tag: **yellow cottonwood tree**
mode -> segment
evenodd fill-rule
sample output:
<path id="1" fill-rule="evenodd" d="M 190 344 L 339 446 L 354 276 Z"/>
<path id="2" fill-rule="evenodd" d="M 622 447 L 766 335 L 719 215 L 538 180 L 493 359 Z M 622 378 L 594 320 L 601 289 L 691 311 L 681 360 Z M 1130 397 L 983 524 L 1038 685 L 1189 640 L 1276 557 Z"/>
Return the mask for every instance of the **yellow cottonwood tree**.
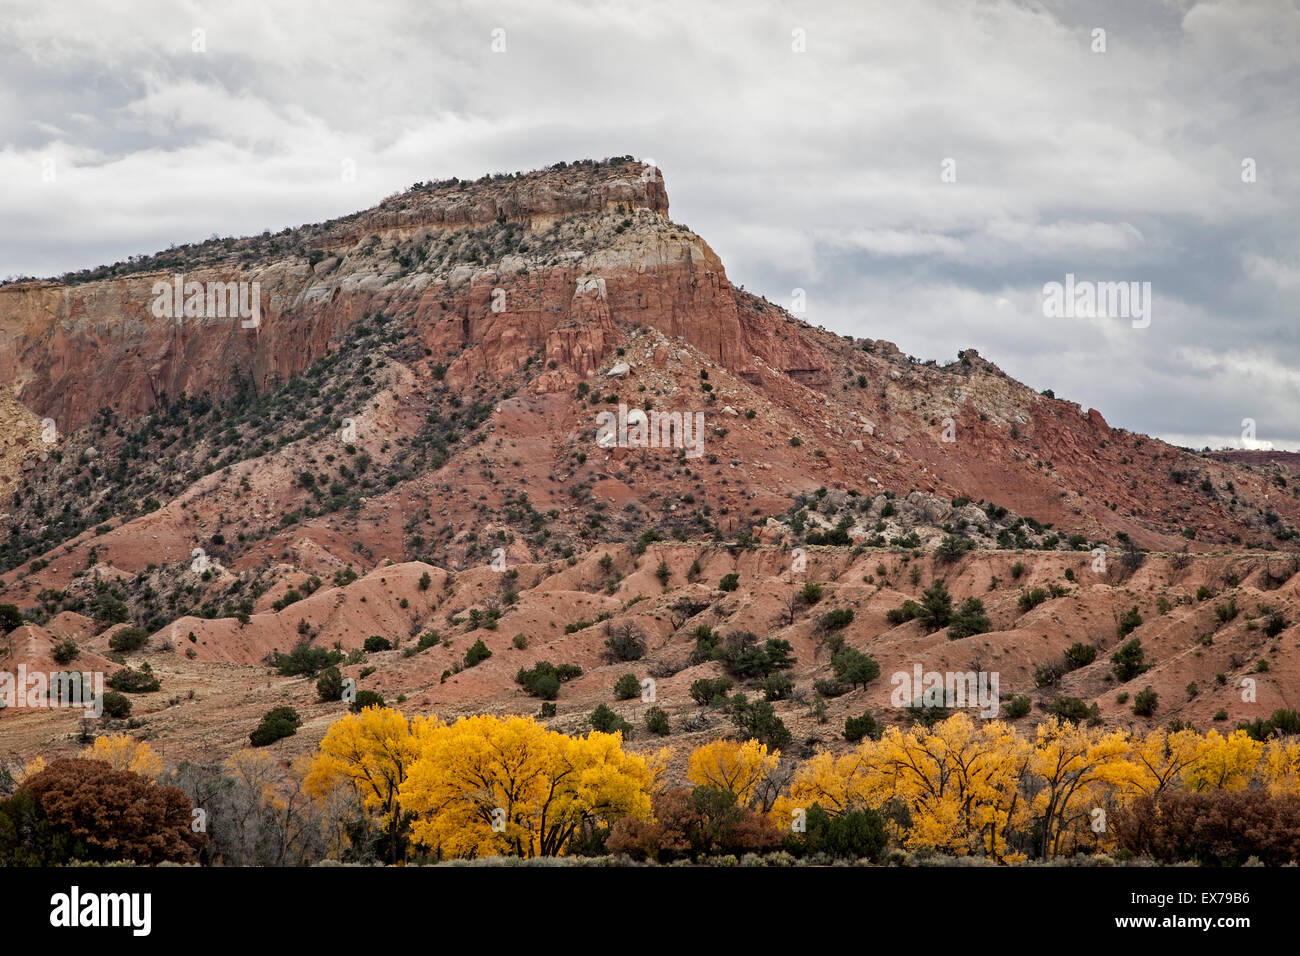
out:
<path id="1" fill-rule="evenodd" d="M 820 751 L 799 765 L 791 782 L 789 795 L 778 798 L 770 816 L 779 827 L 788 828 L 795 810 L 806 810 L 815 803 L 833 816 L 856 806 L 877 806 L 888 796 L 886 783 L 876 764 L 878 744 L 868 738 L 852 752 L 838 758 L 826 751 Z"/>
<path id="2" fill-rule="evenodd" d="M 308 794 L 324 800 L 340 784 L 353 787 L 364 806 L 376 814 L 389 827 L 391 852 L 396 853 L 396 837 L 402 814 L 400 790 L 419 754 L 422 742 L 441 725 L 435 718 L 416 717 L 410 721 L 396 709 L 365 707 L 359 714 L 347 714 L 329 727 L 303 784 Z"/>
<path id="3" fill-rule="evenodd" d="M 106 762 L 116 770 L 130 771 L 153 780 L 162 772 L 163 766 L 162 760 L 153 750 L 147 742 L 138 741 L 124 733 L 97 737 L 92 745 L 81 752 L 81 758 L 98 760 Z"/>
<path id="4" fill-rule="evenodd" d="M 1130 791 L 1154 797 L 1181 784 L 1187 771 L 1201 759 L 1206 750 L 1206 740 L 1194 731 L 1187 729 L 1171 732 L 1159 727 L 1140 739 L 1134 738 L 1128 759 L 1134 770 L 1126 782 Z"/>
<path id="5" fill-rule="evenodd" d="M 754 739 L 743 742 L 722 739 L 700 746 L 692 752 L 689 759 L 688 776 L 693 784 L 728 791 L 735 795 L 738 806 L 751 807 L 761 783 L 776 769 L 780 759 L 780 751 L 769 752 L 767 746 Z"/>
<path id="6" fill-rule="evenodd" d="M 47 764 L 43 756 L 38 755 L 26 761 L 22 767 L 12 772 L 12 778 L 15 783 L 20 783 L 28 778 L 37 774 L 46 769 Z"/>
<path id="7" fill-rule="evenodd" d="M 1214 729 L 1206 734 L 1199 759 L 1187 770 L 1186 779 L 1188 788 L 1197 791 L 1220 789 L 1231 791 L 1244 790 L 1253 778 L 1264 747 L 1262 743 L 1249 737 L 1244 730 L 1237 730 L 1226 738 Z"/>
<path id="8" fill-rule="evenodd" d="M 1067 847 L 1067 838 L 1080 836 L 1091 819 L 1091 810 L 1105 803 L 1112 789 L 1131 784 L 1136 769 L 1129 761 L 1130 741 L 1123 731 L 1106 731 L 1053 717 L 1039 725 L 1028 768 L 1042 788 L 1034 797 L 1032 807 L 1043 828 L 1043 857 L 1050 860 Z"/>
<path id="9" fill-rule="evenodd" d="M 1265 747 L 1261 772 L 1267 791 L 1274 796 L 1300 796 L 1300 740 L 1285 741 L 1279 738 L 1274 738 L 1269 741 Z"/>
<path id="10" fill-rule="evenodd" d="M 876 757 L 881 771 L 891 783 L 890 795 L 907 803 L 913 820 L 905 841 L 911 847 L 931 847 L 962 856 L 977 848 L 997 859 L 1007 854 L 1007 830 L 1027 812 L 1018 788 L 1029 756 L 1029 745 L 1008 725 L 1000 721 L 976 723 L 969 715 L 959 712 L 928 729 L 915 725 L 904 732 L 892 727 L 881 737 Z"/>
<path id="11" fill-rule="evenodd" d="M 418 815 L 411 830 L 414 839 L 443 858 L 509 854 L 529 857 L 559 855 L 581 825 L 609 825 L 625 816 L 650 817 L 649 795 L 656 774 L 644 758 L 623 752 L 620 735 L 592 732 L 582 739 L 551 731 L 530 718 L 477 715 L 432 728 L 421 742 L 420 753 L 400 791 L 405 806 Z"/>

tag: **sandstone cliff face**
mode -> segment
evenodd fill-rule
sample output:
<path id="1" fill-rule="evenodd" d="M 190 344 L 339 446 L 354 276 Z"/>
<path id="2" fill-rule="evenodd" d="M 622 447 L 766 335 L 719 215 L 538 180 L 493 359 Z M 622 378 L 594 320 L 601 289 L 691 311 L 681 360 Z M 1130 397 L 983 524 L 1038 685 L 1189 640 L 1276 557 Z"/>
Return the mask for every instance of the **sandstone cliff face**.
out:
<path id="1" fill-rule="evenodd" d="M 1200 529 L 1199 542 L 1271 542 L 1271 530 L 1300 525 L 1300 503 L 1262 476 L 1109 428 L 1099 413 L 1037 395 L 971 351 L 947 366 L 910 361 L 888 342 L 851 340 L 808 326 L 766 301 L 733 288 L 718 257 L 702 238 L 667 219 L 668 197 L 659 171 L 621 160 L 468 183 L 421 184 L 358 215 L 278 235 L 213 241 L 157 257 L 120 275 L 74 284 L 27 282 L 0 286 L 0 376 L 15 402 L 11 431 L 51 417 L 62 435 L 78 432 L 104 407 L 127 420 L 183 393 L 221 398 L 246 384 L 263 394 L 385 322 L 405 386 L 385 399 L 402 405 L 404 441 L 427 412 L 421 397 L 436 392 L 495 402 L 506 386 L 553 399 L 534 420 L 556 429 L 532 450 L 538 461 L 563 463 L 591 427 L 591 408 L 573 399 L 579 382 L 598 392 L 618 349 L 628 351 L 633 404 L 653 398 L 708 407 L 718 469 L 709 491 L 726 498 L 732 524 L 761 504 L 780 511 L 791 494 L 821 486 L 990 500 L 1069 532 L 1102 539 L 1121 533 L 1148 547 L 1179 548 Z M 179 273 L 189 282 L 257 284 L 262 312 L 255 326 L 236 315 L 155 315 L 155 286 Z M 637 498 L 620 449 L 601 485 L 621 507 Z M 11 436 L 0 472 L 13 478 L 38 449 Z M 467 449 L 449 450 L 459 482 L 471 464 Z M 478 520 L 469 503 L 443 506 L 451 519 Z M 523 485 L 549 477 L 516 465 Z M 658 337 L 642 350 L 640 329 Z"/>
<path id="2" fill-rule="evenodd" d="M 464 184 L 432 190 L 415 189 L 388 200 L 376 208 L 330 225 L 316 244 L 346 248 L 369 235 L 393 231 L 411 233 L 423 227 L 454 230 L 506 220 L 522 223 L 535 230 L 566 217 L 640 208 L 668 216 L 669 202 L 661 173 L 655 168 L 639 163 L 628 163 L 612 171 L 585 171 L 579 167 L 535 173 L 524 178 Z"/>
<path id="3" fill-rule="evenodd" d="M 34 468 L 39 457 L 50 443 L 43 440 L 40 420 L 27 409 L 15 400 L 9 392 L 0 389 L 0 514 L 24 467 Z"/>
<path id="4" fill-rule="evenodd" d="M 264 390 L 273 379 L 285 380 L 327 352 L 330 341 L 367 311 L 413 315 L 424 345 L 449 364 L 447 382 L 459 388 L 478 376 L 499 377 L 518 371 L 535 354 L 586 377 L 593 373 L 608 349 L 614 323 L 645 325 L 684 340 L 727 368 L 744 369 L 756 355 L 774 369 L 821 370 L 808 350 L 791 351 L 769 315 L 741 310 L 721 262 L 703 239 L 667 221 L 668 198 L 658 171 L 635 163 L 600 176 L 566 177 L 566 172 L 549 172 L 523 180 L 412 193 L 322 230 L 310 244 L 333 254 L 315 266 L 295 256 L 239 269 L 230 264 L 184 270 L 185 282 L 259 284 L 263 314 L 256 329 L 238 317 L 159 318 L 153 314 L 155 282 L 170 282 L 174 273 L 146 273 L 70 286 L 46 282 L 0 286 L 0 373 L 21 403 L 69 431 L 83 426 L 102 406 L 133 416 L 150 408 L 162 394 L 226 394 L 241 378 Z M 475 263 L 437 255 L 447 233 L 462 234 L 517 222 L 534 250 Z M 418 263 L 395 263 L 409 248 L 421 251 Z"/>

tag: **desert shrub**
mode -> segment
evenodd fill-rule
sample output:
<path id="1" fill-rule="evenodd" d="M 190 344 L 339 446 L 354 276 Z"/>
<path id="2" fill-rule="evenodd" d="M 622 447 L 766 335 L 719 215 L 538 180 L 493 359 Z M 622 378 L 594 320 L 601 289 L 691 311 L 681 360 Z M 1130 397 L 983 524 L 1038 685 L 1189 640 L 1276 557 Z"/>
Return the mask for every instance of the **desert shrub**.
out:
<path id="1" fill-rule="evenodd" d="M 492 652 L 485 644 L 482 639 L 479 639 L 467 650 L 464 656 L 464 666 L 467 668 L 473 667 L 492 656 Z"/>
<path id="2" fill-rule="evenodd" d="M 851 688 L 849 684 L 833 679 L 829 680 L 820 678 L 814 680 L 814 689 L 815 693 L 822 697 L 829 698 L 835 698 L 848 693 Z"/>
<path id="3" fill-rule="evenodd" d="M 836 608 L 823 616 L 820 623 L 822 630 L 831 632 L 842 630 L 850 624 L 855 616 L 852 608 Z"/>
<path id="4" fill-rule="evenodd" d="M 1119 618 L 1117 629 L 1119 638 L 1122 639 L 1142 624 L 1143 620 L 1136 606 L 1134 606 Z"/>
<path id="5" fill-rule="evenodd" d="M 589 722 L 596 731 L 607 733 L 622 733 L 625 738 L 631 735 L 632 728 L 631 724 L 625 720 L 604 703 L 598 705 L 589 718 Z"/>
<path id="6" fill-rule="evenodd" d="M 721 591 L 728 592 L 734 591 L 738 588 L 739 582 L 739 576 L 735 573 L 731 573 L 724 576 L 720 581 L 718 586 Z"/>
<path id="7" fill-rule="evenodd" d="M 301 718 L 293 708 L 286 706 L 278 706 L 267 712 L 258 726 L 249 735 L 252 746 L 257 747 L 265 746 L 283 738 L 294 734 L 301 725 Z"/>
<path id="8" fill-rule="evenodd" d="M 915 601 L 909 599 L 904 601 L 903 605 L 898 608 L 889 610 L 886 615 L 887 619 L 891 624 L 898 625 L 915 619 L 921 611 L 921 606 Z"/>
<path id="9" fill-rule="evenodd" d="M 1046 588 L 1039 587 L 1022 590 L 1018 600 L 1018 605 L 1021 611 L 1027 613 L 1046 601 L 1050 595 Z"/>
<path id="10" fill-rule="evenodd" d="M 881 730 L 877 722 L 871 714 L 867 712 L 860 716 L 846 718 L 844 733 L 845 739 L 851 742 L 858 742 L 864 737 L 879 738 Z"/>
<path id="11" fill-rule="evenodd" d="M 792 696 L 794 689 L 793 681 L 787 675 L 778 672 L 765 677 L 761 685 L 765 700 L 772 701 L 787 699 Z"/>
<path id="12" fill-rule="evenodd" d="M 76 643 L 69 638 L 54 645 L 51 652 L 53 658 L 56 663 L 60 665 L 66 665 L 77 659 L 80 655 L 80 651 Z"/>
<path id="13" fill-rule="evenodd" d="M 329 666 L 322 671 L 316 682 L 316 689 L 319 700 L 326 702 L 339 702 L 342 698 L 344 684 L 341 672 L 337 666 Z"/>
<path id="14" fill-rule="evenodd" d="M 1217 604 L 1214 609 L 1217 619 L 1222 623 L 1226 623 L 1234 619 L 1238 613 L 1238 609 L 1234 595 L 1225 604 Z"/>
<path id="15" fill-rule="evenodd" d="M 668 716 L 662 708 L 656 706 L 649 708 L 645 715 L 645 723 L 648 731 L 656 735 L 663 736 L 670 733 L 670 725 Z"/>
<path id="16" fill-rule="evenodd" d="M 666 586 L 671 576 L 671 570 L 665 561 L 661 560 L 660 564 L 656 567 L 655 575 L 662 585 Z"/>
<path id="17" fill-rule="evenodd" d="M 958 561 L 963 555 L 974 547 L 974 542 L 968 539 L 954 536 L 949 536 L 944 538 L 936 548 L 934 553 L 937 563 L 948 564 Z"/>
<path id="18" fill-rule="evenodd" d="M 641 687 L 640 682 L 633 673 L 625 673 L 616 680 L 614 687 L 614 697 L 619 700 L 628 700 L 640 696 Z"/>
<path id="19" fill-rule="evenodd" d="M 1112 670 L 1116 679 L 1121 682 L 1126 682 L 1138 676 L 1150 668 L 1145 662 L 1140 639 L 1135 637 L 1124 644 L 1111 656 Z"/>
<path id="20" fill-rule="evenodd" d="M 816 604 L 822 599 L 823 593 L 823 588 L 820 583 L 812 582 L 806 582 L 800 590 L 800 598 L 806 605 L 811 606 Z"/>
<path id="21" fill-rule="evenodd" d="M 947 634 L 949 640 L 956 640 L 979 634 L 988 633 L 992 628 L 991 622 L 985 614 L 985 608 L 983 603 L 979 598 L 966 598 L 953 616 Z"/>
<path id="22" fill-rule="evenodd" d="M 345 656 L 339 651 L 302 644 L 294 647 L 289 654 L 276 654 L 274 660 L 275 666 L 280 676 L 315 676 L 321 669 L 340 663 Z"/>
<path id="23" fill-rule="evenodd" d="M 607 659 L 617 662 L 627 662 L 640 660 L 646 652 L 646 642 L 640 631 L 635 625 L 628 623 L 610 627 L 605 642 Z"/>
<path id="24" fill-rule="evenodd" d="M 1011 719 L 1018 719 L 1028 714 L 1031 708 L 1031 699 L 1026 695 L 1014 695 L 1007 699 L 1003 705 L 1007 715 Z"/>
<path id="25" fill-rule="evenodd" d="M 837 681 L 847 684 L 852 687 L 864 686 L 879 676 L 880 668 L 874 657 L 846 646 L 832 658 L 832 668 Z"/>
<path id="26" fill-rule="evenodd" d="M 388 651 L 392 649 L 391 641 L 384 637 L 379 635 L 373 635 L 366 638 L 364 642 L 363 649 L 368 653 L 381 652 Z"/>
<path id="27" fill-rule="evenodd" d="M 108 717 L 118 719 L 124 719 L 130 716 L 132 708 L 132 702 L 124 694 L 112 691 L 106 691 L 103 696 L 103 713 Z"/>
<path id="28" fill-rule="evenodd" d="M 553 700 L 557 697 L 561 683 L 581 675 L 582 669 L 576 665 L 565 664 L 557 666 L 542 660 L 530 669 L 521 668 L 516 675 L 516 681 L 532 696 L 539 697 L 545 700 Z"/>
<path id="29" fill-rule="evenodd" d="M 919 724 L 928 728 L 932 728 L 937 724 L 951 716 L 951 710 L 944 705 L 926 703 L 923 697 L 917 697 L 906 708 L 905 717 L 912 724 Z"/>
<path id="30" fill-rule="evenodd" d="M 1091 708 L 1079 698 L 1070 696 L 1059 696 L 1052 701 L 1048 708 L 1048 713 L 1064 720 L 1068 720 L 1078 723 L 1097 715 L 1099 708 L 1094 704 Z"/>
<path id="31" fill-rule="evenodd" d="M 1114 833 L 1122 849 L 1166 864 L 1194 862 L 1204 866 L 1226 867 L 1241 866 L 1252 856 L 1268 867 L 1300 863 L 1300 799 L 1272 796 L 1265 791 L 1232 791 L 1215 789 L 1199 792 L 1168 788 L 1157 797 L 1139 796 L 1113 817 Z"/>
<path id="32" fill-rule="evenodd" d="M 1066 669 L 1072 671 L 1088 665 L 1095 661 L 1097 654 L 1097 648 L 1091 645 L 1087 645 L 1081 642 L 1076 642 L 1065 651 L 1064 662 Z"/>
<path id="33" fill-rule="evenodd" d="M 1158 695 L 1149 685 L 1135 695 L 1132 711 L 1136 716 L 1149 717 L 1153 715 L 1158 705 Z"/>
<path id="34" fill-rule="evenodd" d="M 750 702 L 745 694 L 737 693 L 730 699 L 729 708 L 733 723 L 741 732 L 773 749 L 782 750 L 787 748 L 792 740 L 792 735 L 782 720 L 775 714 L 772 704 L 766 701 Z"/>
<path id="35" fill-rule="evenodd" d="M 690 663 L 697 664 L 712 660 L 721 660 L 722 636 L 706 624 L 699 624 L 693 633 L 697 643 L 691 654 Z"/>
<path id="36" fill-rule="evenodd" d="M 741 679 L 761 679 L 777 671 L 790 668 L 795 662 L 792 645 L 785 639 L 769 638 L 762 646 L 758 646 L 758 636 L 749 631 L 734 631 L 721 640 L 715 634 L 708 646 L 711 650 L 712 658 L 722 662 L 730 674 Z M 697 644 L 697 654 L 703 648 Z"/>
<path id="37" fill-rule="evenodd" d="M 0 634 L 6 634 L 11 631 L 22 625 L 23 617 L 20 610 L 16 605 L 5 603 L 0 603 Z"/>
<path id="38" fill-rule="evenodd" d="M 148 633 L 140 627 L 123 627 L 109 638 L 109 646 L 111 650 L 121 652 L 135 651 L 144 646 L 148 638 Z"/>
<path id="39" fill-rule="evenodd" d="M 1035 686 L 1044 687 L 1054 686 L 1067 671 L 1063 662 L 1053 662 L 1045 665 L 1036 666 L 1034 674 Z"/>
<path id="40" fill-rule="evenodd" d="M 117 623 L 123 623 L 129 620 L 130 614 L 129 609 L 123 601 L 109 590 L 105 590 L 96 594 L 91 604 L 90 613 L 98 626 L 102 629 Z"/>
<path id="41" fill-rule="evenodd" d="M 368 707 L 382 708 L 386 706 L 384 698 L 378 692 L 370 690 L 359 690 L 356 694 L 355 699 L 349 709 L 354 713 L 359 713 L 364 709 Z"/>
<path id="42" fill-rule="evenodd" d="M 726 695 L 734 685 L 734 681 L 726 677 L 717 678 L 701 678 L 691 683 L 688 694 L 700 705 L 725 703 Z"/>
<path id="43" fill-rule="evenodd" d="M 107 678 L 106 683 L 115 690 L 127 693 L 147 693 L 159 690 L 161 681 L 148 671 L 123 668 L 115 672 Z"/>

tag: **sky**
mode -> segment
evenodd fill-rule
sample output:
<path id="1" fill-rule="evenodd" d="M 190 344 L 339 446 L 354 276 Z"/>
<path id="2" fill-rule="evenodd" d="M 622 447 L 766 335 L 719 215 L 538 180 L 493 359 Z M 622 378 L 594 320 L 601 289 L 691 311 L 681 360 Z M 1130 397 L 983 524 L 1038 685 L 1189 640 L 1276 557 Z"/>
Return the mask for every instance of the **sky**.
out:
<path id="1" fill-rule="evenodd" d="M 969 346 L 1024 383 L 1101 411 L 1109 423 L 1188 446 L 1300 448 L 1300 178 L 1300 0 L 1042 0 L 819 0 L 815 2 L 632 0 L 201 2 L 0 0 L 0 277 L 55 275 L 218 235 L 249 235 L 366 209 L 416 181 L 539 168 L 560 160 L 630 154 L 662 169 L 674 219 L 701 234 L 721 257 L 731 281 L 786 307 L 804 301 L 803 319 L 839 333 L 890 340 L 911 356 L 947 362 Z M 1067 286 L 1079 297 L 1109 283 L 1136 283 L 1128 308 L 1113 294 L 1099 307 L 1052 308 L 1052 282 Z"/>

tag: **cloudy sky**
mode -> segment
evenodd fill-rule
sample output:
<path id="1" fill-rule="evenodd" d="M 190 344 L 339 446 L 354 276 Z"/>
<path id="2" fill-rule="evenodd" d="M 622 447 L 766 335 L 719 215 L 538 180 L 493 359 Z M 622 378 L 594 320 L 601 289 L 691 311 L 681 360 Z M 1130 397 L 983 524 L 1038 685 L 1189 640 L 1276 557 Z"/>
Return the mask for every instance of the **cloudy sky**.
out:
<path id="1" fill-rule="evenodd" d="M 1300 0 L 1021 2 L 954 0 L 771 2 L 591 0 L 150 3 L 0 1 L 0 276 L 52 275 L 215 235 L 240 235 L 325 219 L 366 207 L 417 180 L 537 168 L 559 160 L 625 154 L 654 159 L 664 171 L 674 218 L 703 235 L 725 261 L 731 280 L 788 307 L 794 288 L 806 292 L 806 320 L 841 333 L 893 340 L 910 355 L 947 361 L 969 346 L 1028 384 L 1103 411 L 1110 423 L 1189 445 L 1242 446 L 1243 419 L 1253 419 L 1257 442 L 1300 449 L 1300 180 Z M 1150 282 L 1150 321 L 1117 315 L 1045 316 L 1043 285 L 1073 274 L 1077 283 Z"/>

